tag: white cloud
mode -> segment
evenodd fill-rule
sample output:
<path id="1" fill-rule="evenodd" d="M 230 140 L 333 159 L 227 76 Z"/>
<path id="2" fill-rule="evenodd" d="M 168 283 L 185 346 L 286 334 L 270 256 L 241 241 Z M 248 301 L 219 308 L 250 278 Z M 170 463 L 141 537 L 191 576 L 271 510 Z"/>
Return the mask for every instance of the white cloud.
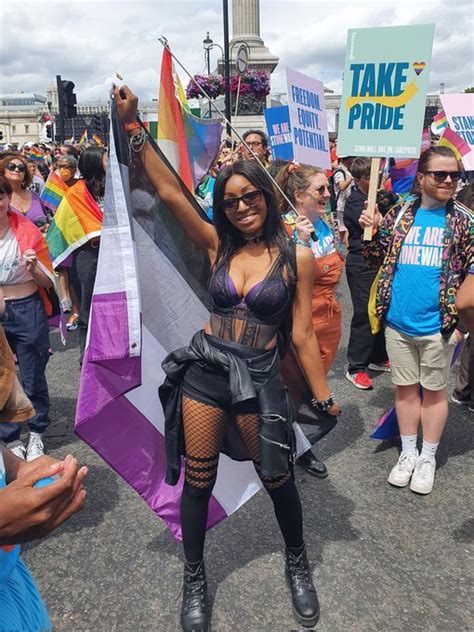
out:
<path id="1" fill-rule="evenodd" d="M 173 51 L 192 74 L 205 70 L 202 41 L 208 30 L 215 42 L 222 43 L 222 0 L 154 0 L 130 1 L 59 0 L 47 2 L 37 1 L 2 3 L 0 18 L 0 92 L 26 91 L 44 94 L 57 73 L 75 82 L 79 102 L 107 99 L 110 76 L 119 72 L 143 100 L 157 97 L 162 47 L 157 39 L 162 34 L 168 38 Z M 280 63 L 272 78 L 272 92 L 285 92 L 285 67 L 289 66 L 323 80 L 328 87 L 339 90 L 344 60 L 347 28 L 403 24 L 436 22 L 430 89 L 437 92 L 440 82 L 444 82 L 446 91 L 459 91 L 473 84 L 472 63 L 474 56 L 472 33 L 473 13 L 471 0 L 421 0 L 371 1 L 261 0 L 261 35 L 272 52 L 280 57 Z M 213 53 L 213 63 L 218 55 Z"/>

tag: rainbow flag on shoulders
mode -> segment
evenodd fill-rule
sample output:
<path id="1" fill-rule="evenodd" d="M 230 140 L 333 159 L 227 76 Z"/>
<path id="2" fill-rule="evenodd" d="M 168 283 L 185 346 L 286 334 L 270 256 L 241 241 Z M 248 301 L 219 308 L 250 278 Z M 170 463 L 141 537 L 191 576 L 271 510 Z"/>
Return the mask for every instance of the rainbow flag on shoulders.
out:
<path id="1" fill-rule="evenodd" d="M 66 192 L 67 192 L 69 188 L 60 176 L 53 170 L 49 176 L 45 184 L 45 186 L 40 196 L 43 203 L 54 213 L 57 209 Z"/>
<path id="2" fill-rule="evenodd" d="M 462 158 L 462 157 L 471 151 L 470 146 L 458 135 L 447 126 L 444 131 L 442 136 L 438 142 L 438 146 L 445 146 L 449 148 L 453 151 L 456 157 L 459 162 Z"/>
<path id="3" fill-rule="evenodd" d="M 171 53 L 169 48 L 164 48 L 162 60 L 159 99 L 158 122 L 158 145 L 189 190 L 193 192 L 207 173 L 218 153 L 220 146 L 222 131 L 221 121 L 213 119 L 208 120 L 199 118 L 191 113 L 183 88 L 178 76 L 174 72 Z"/>
<path id="4" fill-rule="evenodd" d="M 58 207 L 46 235 L 48 246 L 53 263 L 53 267 L 57 268 L 70 254 L 93 238 L 101 235 L 103 213 L 88 190 L 84 180 L 80 180 L 68 189 Z"/>

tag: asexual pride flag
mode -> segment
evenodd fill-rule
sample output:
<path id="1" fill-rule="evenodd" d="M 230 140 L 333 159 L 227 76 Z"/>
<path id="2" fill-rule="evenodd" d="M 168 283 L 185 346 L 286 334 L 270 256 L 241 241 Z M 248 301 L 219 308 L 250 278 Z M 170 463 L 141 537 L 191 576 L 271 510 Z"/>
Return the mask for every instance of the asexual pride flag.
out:
<path id="1" fill-rule="evenodd" d="M 160 202 L 145 175 L 140 161 L 133 155 L 133 163 L 128 167 L 129 149 L 112 103 L 112 128 L 110 136 L 110 158 L 108 162 L 104 218 L 87 347 L 82 372 L 75 427 L 77 434 L 97 452 L 115 471 L 131 485 L 167 524 L 175 536 L 180 540 L 179 507 L 183 476 L 174 488 L 164 483 L 166 464 L 164 438 L 164 419 L 157 388 L 165 378 L 160 364 L 169 351 L 187 345 L 195 331 L 203 327 L 208 317 L 207 292 L 208 263 L 203 253 L 189 241 L 165 205 Z M 251 462 L 238 463 L 221 454 L 217 481 L 210 504 L 208 527 L 213 526 L 235 511 L 261 487 Z M 183 185 L 183 189 L 199 213 L 203 213 Z M 154 149 L 167 161 L 153 142 Z"/>

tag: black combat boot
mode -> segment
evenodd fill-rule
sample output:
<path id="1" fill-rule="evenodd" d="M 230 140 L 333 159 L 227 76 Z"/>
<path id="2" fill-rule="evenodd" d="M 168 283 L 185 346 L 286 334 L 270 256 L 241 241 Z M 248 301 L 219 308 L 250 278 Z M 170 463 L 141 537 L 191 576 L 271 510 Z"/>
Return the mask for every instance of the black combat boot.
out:
<path id="1" fill-rule="evenodd" d="M 189 564 L 186 560 L 184 568 L 183 595 L 181 613 L 181 624 L 183 632 L 208 632 L 209 628 L 209 618 L 207 596 L 207 583 L 205 574 L 204 561 L 202 560 L 197 564 Z"/>
<path id="2" fill-rule="evenodd" d="M 294 614 L 298 622 L 305 627 L 313 627 L 319 619 L 320 613 L 319 602 L 313 582 L 306 553 L 304 544 L 299 551 L 293 552 L 286 548 L 286 561 L 285 572 L 287 580 L 291 590 Z"/>
<path id="3" fill-rule="evenodd" d="M 326 465 L 319 459 L 316 456 L 311 450 L 308 450 L 299 457 L 296 461 L 297 465 L 298 465 L 305 469 L 311 475 L 322 479 L 328 477 L 328 471 Z"/>

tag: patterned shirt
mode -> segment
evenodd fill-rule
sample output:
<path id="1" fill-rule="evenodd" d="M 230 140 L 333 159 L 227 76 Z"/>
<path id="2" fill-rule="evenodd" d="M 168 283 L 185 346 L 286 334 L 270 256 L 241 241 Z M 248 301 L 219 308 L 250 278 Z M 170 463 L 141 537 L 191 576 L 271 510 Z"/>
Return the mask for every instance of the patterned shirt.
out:
<path id="1" fill-rule="evenodd" d="M 455 304 L 457 290 L 465 279 L 474 256 L 474 212 L 452 198 L 446 205 L 446 223 L 444 231 L 439 294 L 439 303 L 441 318 L 441 333 L 446 337 L 454 330 L 458 321 L 458 316 Z M 377 268 L 382 266 L 376 294 L 376 312 L 380 321 L 385 317 L 390 304 L 393 276 L 403 243 L 413 224 L 416 213 L 420 205 L 420 199 L 418 198 L 407 205 L 401 217 L 399 217 L 401 204 L 395 205 L 387 214 L 371 242 L 363 242 L 363 253 L 370 265 Z M 392 228 L 397 220 L 396 228 Z"/>

